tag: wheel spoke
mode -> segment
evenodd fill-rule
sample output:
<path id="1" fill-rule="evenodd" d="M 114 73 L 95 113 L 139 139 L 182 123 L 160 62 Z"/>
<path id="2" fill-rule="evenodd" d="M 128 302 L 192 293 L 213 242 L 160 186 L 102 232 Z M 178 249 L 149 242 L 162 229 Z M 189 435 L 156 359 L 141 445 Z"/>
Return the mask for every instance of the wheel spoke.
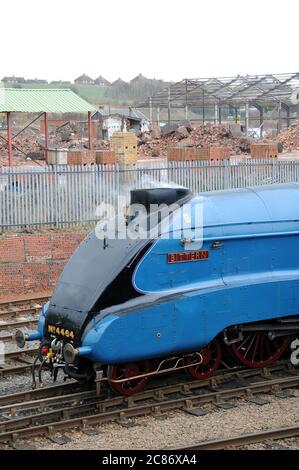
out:
<path id="1" fill-rule="evenodd" d="M 251 349 L 251 348 L 256 336 L 256 332 L 253 336 L 252 340 L 244 356 L 245 359 L 247 355 Z"/>
<path id="2" fill-rule="evenodd" d="M 245 338 L 241 344 L 238 349 L 242 349 L 245 345 L 247 342 L 248 341 L 250 340 L 250 336 L 248 334 L 247 338 Z"/>
<path id="3" fill-rule="evenodd" d="M 239 361 L 250 367 L 257 368 L 264 367 L 272 364 L 282 356 L 290 341 L 290 339 L 282 337 L 273 341 L 269 339 L 267 332 L 262 331 L 260 332 L 244 332 L 244 338 L 241 345 L 235 344 L 231 346 L 232 351 Z"/>
<path id="4" fill-rule="evenodd" d="M 258 334 L 257 340 L 255 342 L 255 346 L 252 358 L 253 362 L 254 361 L 258 346 L 259 342 L 260 335 Z"/>

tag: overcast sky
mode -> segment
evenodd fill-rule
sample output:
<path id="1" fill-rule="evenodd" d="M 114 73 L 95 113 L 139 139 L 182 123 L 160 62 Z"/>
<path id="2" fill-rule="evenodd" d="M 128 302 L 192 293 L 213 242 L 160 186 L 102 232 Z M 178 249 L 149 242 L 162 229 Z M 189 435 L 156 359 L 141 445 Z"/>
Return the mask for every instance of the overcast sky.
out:
<path id="1" fill-rule="evenodd" d="M 106 0 L 52 0 L 45 2 L 38 0 L 15 0 L 11 2 L 1 2 L 1 37 L 0 76 L 9 75 L 44 78 L 50 80 L 72 80 L 84 72 L 94 78 L 101 74 L 111 81 L 120 77 L 128 81 L 141 72 L 149 78 L 162 78 L 166 80 L 179 80 L 186 77 L 230 76 L 236 74 L 251 74 L 293 72 L 299 71 L 298 54 L 298 31 L 299 5 L 298 0 L 278 2 L 271 0 L 205 0 Z"/>

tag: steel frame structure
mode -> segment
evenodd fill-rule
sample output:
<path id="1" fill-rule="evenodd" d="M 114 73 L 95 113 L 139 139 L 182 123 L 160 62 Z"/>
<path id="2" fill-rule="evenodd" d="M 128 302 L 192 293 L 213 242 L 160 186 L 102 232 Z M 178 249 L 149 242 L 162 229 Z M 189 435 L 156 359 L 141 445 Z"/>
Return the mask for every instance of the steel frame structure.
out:
<path id="1" fill-rule="evenodd" d="M 171 109 L 176 109 L 181 108 L 185 109 L 185 117 L 188 118 L 188 110 L 192 108 L 202 108 L 203 112 L 203 122 L 206 109 L 214 107 L 214 120 L 216 123 L 221 122 L 221 109 L 227 105 L 235 109 L 236 118 L 240 107 L 245 107 L 245 114 L 248 128 L 249 111 L 249 107 L 254 107 L 259 111 L 261 126 L 264 119 L 264 111 L 266 107 L 272 106 L 277 106 L 278 114 L 279 128 L 281 128 L 282 111 L 286 112 L 287 127 L 289 127 L 290 121 L 290 110 L 291 106 L 298 105 L 299 99 L 299 72 L 293 73 L 237 76 L 231 77 L 200 78 L 194 79 L 186 79 L 172 84 L 163 90 L 155 94 L 136 106 L 140 108 L 149 108 L 151 117 L 153 114 L 153 108 L 157 108 L 157 115 L 159 115 L 160 110 L 164 108 L 168 109 L 168 121 L 171 122 Z"/>
<path id="2" fill-rule="evenodd" d="M 44 150 L 46 162 L 48 153 L 49 141 L 49 127 L 48 114 L 82 113 L 87 114 L 89 150 L 92 150 L 93 145 L 92 138 L 92 113 L 97 109 L 75 94 L 69 89 L 14 89 L 1 87 L 0 106 L 0 113 L 6 115 L 7 129 L 7 136 L 0 135 L 1 144 L 6 143 L 8 150 L 8 165 L 12 167 L 13 153 L 14 148 L 26 155 L 24 151 L 15 144 L 14 140 L 24 131 L 37 120 L 41 118 L 44 122 L 44 135 L 45 141 Z M 12 115 L 18 113 L 24 113 L 37 115 L 17 133 L 13 135 L 13 124 Z"/>
<path id="3" fill-rule="evenodd" d="M 44 125 L 45 131 L 44 130 L 45 145 L 44 147 L 45 159 L 47 162 L 48 148 L 49 139 L 48 122 L 48 113 L 46 112 L 40 114 L 31 121 L 16 134 L 14 136 L 12 133 L 12 125 L 11 112 L 6 112 L 7 122 L 7 138 L 0 135 L 0 139 L 7 145 L 8 149 L 8 165 L 12 167 L 13 152 L 13 148 L 17 149 L 20 152 L 27 156 L 27 154 L 19 147 L 12 142 L 17 137 L 29 127 L 37 120 L 43 117 L 44 121 Z M 88 147 L 91 152 L 92 149 L 92 114 L 89 110 L 88 115 Z"/>

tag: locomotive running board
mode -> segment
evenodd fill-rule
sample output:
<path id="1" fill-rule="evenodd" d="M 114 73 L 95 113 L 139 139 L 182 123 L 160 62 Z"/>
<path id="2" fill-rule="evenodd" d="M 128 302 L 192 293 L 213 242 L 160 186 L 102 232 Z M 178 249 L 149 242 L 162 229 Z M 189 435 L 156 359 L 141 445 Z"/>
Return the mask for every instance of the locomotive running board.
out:
<path id="1" fill-rule="evenodd" d="M 121 383 L 126 382 L 130 380 L 134 380 L 138 379 L 152 376 L 156 375 L 160 375 L 166 373 L 182 369 L 184 369 L 189 366 L 192 366 L 201 365 L 203 361 L 202 354 L 198 353 L 201 359 L 199 362 L 191 363 L 187 365 L 179 366 L 177 365 L 185 358 L 189 356 L 184 356 L 179 358 L 175 357 L 165 359 L 161 361 L 159 365 L 155 371 L 150 372 L 136 376 L 124 378 L 125 379 L 110 379 L 106 377 L 101 380 L 105 380 L 111 383 Z M 171 361 L 172 360 L 177 360 L 176 363 L 174 367 L 161 370 L 162 365 L 166 362 Z"/>

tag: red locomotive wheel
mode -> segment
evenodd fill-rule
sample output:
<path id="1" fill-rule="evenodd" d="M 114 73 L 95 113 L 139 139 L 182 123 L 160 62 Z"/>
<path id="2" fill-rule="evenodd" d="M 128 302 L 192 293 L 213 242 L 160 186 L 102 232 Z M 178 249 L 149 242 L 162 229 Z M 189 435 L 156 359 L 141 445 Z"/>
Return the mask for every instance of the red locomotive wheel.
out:
<path id="1" fill-rule="evenodd" d="M 201 350 L 198 354 L 194 353 L 193 355 L 186 358 L 186 369 L 190 374 L 193 377 L 198 380 L 204 380 L 208 379 L 213 376 L 216 372 L 220 364 L 222 355 L 220 343 L 216 338 L 211 343 Z M 202 356 L 203 362 L 197 365 L 193 365 L 191 364 L 200 361 L 199 353 Z"/>
<path id="2" fill-rule="evenodd" d="M 244 338 L 240 343 L 236 343 L 231 346 L 233 352 L 236 358 L 240 360 L 244 365 L 254 368 L 260 368 L 268 366 L 272 364 L 280 358 L 290 343 L 290 339 L 281 337 L 276 338 L 273 340 L 269 339 L 266 332 L 244 332 Z"/>
<path id="3" fill-rule="evenodd" d="M 128 378 L 128 380 L 121 382 L 109 382 L 110 386 L 113 390 L 119 394 L 129 396 L 133 395 L 142 391 L 144 388 L 149 377 L 141 377 L 137 379 L 129 380 L 130 378 L 150 372 L 150 361 L 145 361 L 143 362 L 130 363 L 124 364 L 120 364 L 108 366 L 107 373 L 108 378 L 114 380 L 119 380 L 123 379 Z"/>

